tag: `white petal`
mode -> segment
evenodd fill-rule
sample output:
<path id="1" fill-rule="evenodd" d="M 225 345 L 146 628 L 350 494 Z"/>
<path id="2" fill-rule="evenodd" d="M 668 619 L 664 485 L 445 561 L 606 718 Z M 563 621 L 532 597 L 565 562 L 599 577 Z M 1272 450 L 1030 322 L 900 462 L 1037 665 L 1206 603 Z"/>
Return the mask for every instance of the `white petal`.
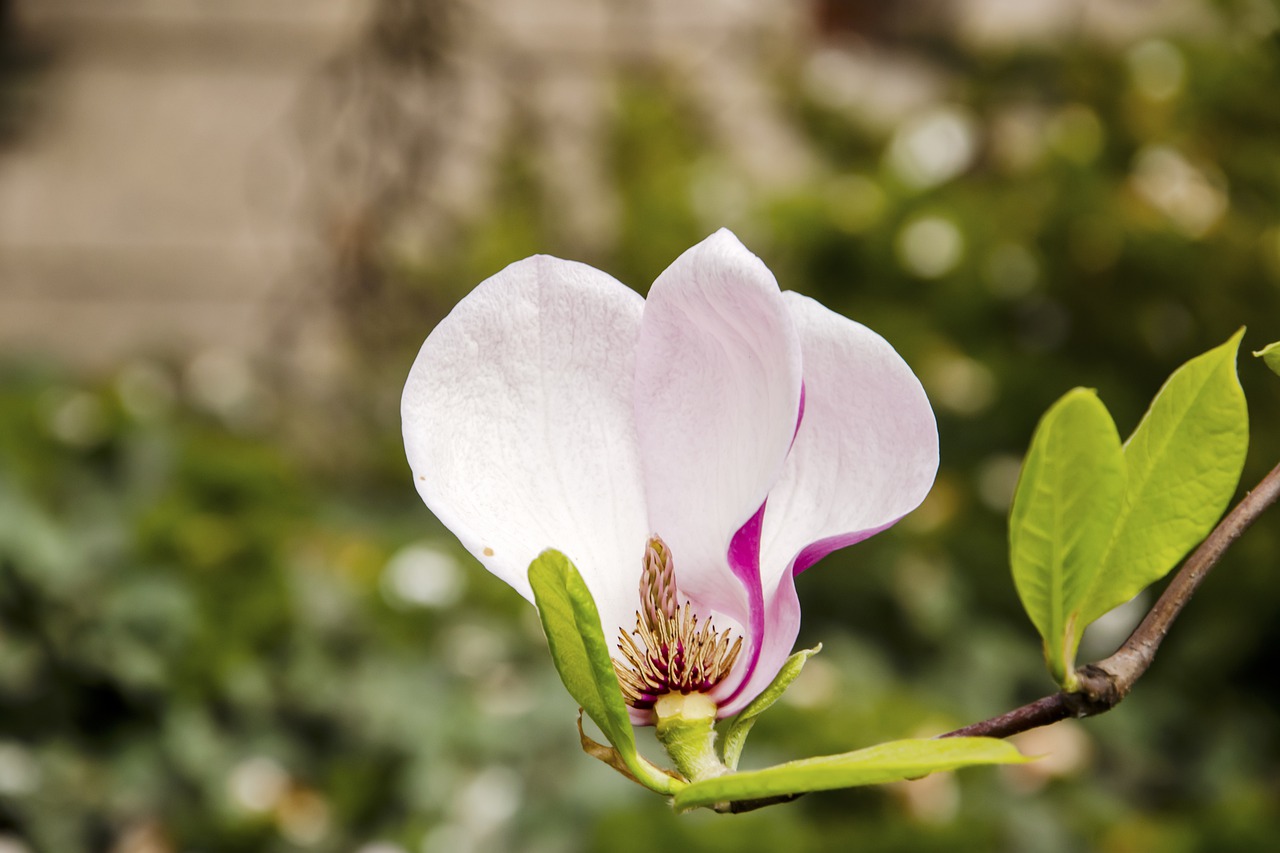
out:
<path id="1" fill-rule="evenodd" d="M 729 614 L 744 626 L 749 623 L 748 585 L 759 585 L 755 565 L 730 568 L 728 556 L 731 539 L 759 508 L 779 475 L 795 430 L 800 396 L 800 351 L 797 336 L 773 275 L 731 233 L 722 230 L 684 253 L 658 278 L 648 295 L 637 353 L 636 418 L 652 530 L 671 547 L 678 589 L 703 607 Z"/>
<path id="2" fill-rule="evenodd" d="M 796 574 L 830 551 L 859 541 L 893 524 L 922 501 L 932 484 L 939 464 L 936 422 L 922 386 L 902 358 L 880 335 L 797 293 L 783 294 L 800 335 L 804 361 L 805 402 L 803 418 L 782 476 L 770 495 L 764 524 L 762 561 L 766 599 L 773 584 L 794 562 Z"/>
<path id="3" fill-rule="evenodd" d="M 576 564 L 595 597 L 610 640 L 620 625 L 633 626 L 642 556 L 648 530 L 632 415 L 634 356 L 643 305 L 641 297 L 612 278 L 586 265 L 541 256 L 514 263 L 476 288 L 430 333 L 413 366 L 401 400 L 405 446 L 417 487 L 427 505 L 485 567 L 532 601 L 527 572 L 530 561 L 545 548 L 560 549 Z"/>

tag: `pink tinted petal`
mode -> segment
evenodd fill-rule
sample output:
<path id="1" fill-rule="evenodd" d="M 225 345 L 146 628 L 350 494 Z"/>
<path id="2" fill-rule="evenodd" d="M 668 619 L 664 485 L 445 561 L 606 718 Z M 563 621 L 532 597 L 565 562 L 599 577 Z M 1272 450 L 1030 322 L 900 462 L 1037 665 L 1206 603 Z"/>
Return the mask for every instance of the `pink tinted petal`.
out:
<path id="1" fill-rule="evenodd" d="M 681 255 L 654 283 L 646 304 L 637 353 L 635 410 L 651 527 L 671 547 L 679 590 L 705 607 L 726 613 L 743 624 L 749 623 L 749 586 L 757 581 L 757 561 L 739 558 L 731 564 L 729 552 L 732 539 L 760 507 L 780 472 L 795 430 L 800 398 L 800 349 L 792 321 L 771 272 L 730 233 L 722 230 Z"/>
<path id="2" fill-rule="evenodd" d="M 763 503 L 749 521 L 736 532 L 731 540 L 728 555 L 729 568 L 741 582 L 747 594 L 747 618 L 745 622 L 739 619 L 743 632 L 744 646 L 735 664 L 733 673 L 712 692 L 718 704 L 728 704 L 736 697 L 756 668 L 762 646 L 762 639 L 765 633 L 765 610 L 759 563 L 761 534 L 766 507 Z"/>
<path id="3" fill-rule="evenodd" d="M 446 317 L 426 340 L 412 368 L 402 399 L 403 433 L 415 484 L 427 505 L 485 567 L 532 601 L 527 572 L 530 561 L 547 547 L 561 550 L 575 562 L 595 597 L 610 641 L 619 625 L 633 626 L 644 543 L 648 532 L 632 414 L 634 353 L 644 301 L 615 279 L 584 265 L 541 256 L 517 262 L 481 284 Z"/>
<path id="4" fill-rule="evenodd" d="M 921 502 L 932 485 L 938 464 L 938 438 L 933 414 L 921 385 L 905 362 L 884 339 L 867 328 L 829 310 L 808 297 L 789 292 L 783 295 L 800 335 L 804 360 L 805 414 L 781 478 L 771 493 L 763 530 L 762 561 L 766 588 L 793 566 L 796 574 L 832 550 L 852 544 L 892 525 Z"/>
<path id="5" fill-rule="evenodd" d="M 650 709 L 641 710 L 627 705 L 628 715 L 633 726 L 646 726 L 655 725 L 657 720 L 654 712 Z"/>
<path id="6" fill-rule="evenodd" d="M 768 591 L 762 631 L 754 636 L 753 648 L 744 648 L 733 675 L 710 694 L 721 706 L 718 711 L 718 717 L 723 718 L 736 714 L 769 685 L 790 655 L 799 631 L 801 613 L 792 573 L 784 573 L 776 587 Z"/>
<path id="7" fill-rule="evenodd" d="M 795 558 L 792 567 L 792 574 L 798 575 L 832 552 L 856 544 L 889 528 L 900 519 L 896 518 L 879 526 L 846 534 L 833 536 L 813 542 L 803 548 Z"/>

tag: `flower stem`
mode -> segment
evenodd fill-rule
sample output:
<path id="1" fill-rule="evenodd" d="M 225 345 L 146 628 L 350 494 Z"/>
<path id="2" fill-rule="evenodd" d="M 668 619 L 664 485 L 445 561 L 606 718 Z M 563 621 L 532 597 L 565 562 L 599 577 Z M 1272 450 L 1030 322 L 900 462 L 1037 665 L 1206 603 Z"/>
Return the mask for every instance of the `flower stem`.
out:
<path id="1" fill-rule="evenodd" d="M 689 781 L 694 782 L 723 775 L 729 771 L 716 754 L 714 726 L 717 708 L 713 701 L 701 693 L 682 694 L 672 693 L 660 696 L 653 708 L 657 717 L 656 734 L 678 769 Z"/>

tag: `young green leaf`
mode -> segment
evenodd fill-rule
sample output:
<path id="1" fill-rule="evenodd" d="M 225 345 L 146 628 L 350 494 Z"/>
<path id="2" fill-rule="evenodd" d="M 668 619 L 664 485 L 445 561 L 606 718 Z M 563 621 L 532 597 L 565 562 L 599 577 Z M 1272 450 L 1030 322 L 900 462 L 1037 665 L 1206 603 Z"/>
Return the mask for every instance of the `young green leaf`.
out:
<path id="1" fill-rule="evenodd" d="M 1086 623 L 1080 612 L 1095 582 L 1125 493 L 1125 465 L 1118 434 L 1109 413 L 1092 390 L 1077 388 L 1067 393 L 1048 410 L 1037 427 L 1016 490 L 1009 521 L 1010 553 L 1014 582 L 1024 607 L 1043 639 L 1046 661 L 1055 679 L 1067 689 L 1074 689 L 1075 654 Z"/>
<path id="2" fill-rule="evenodd" d="M 1248 445 L 1247 405 L 1236 373 L 1236 357 L 1243 329 L 1219 347 L 1189 361 L 1172 374 L 1125 445 L 1124 455 L 1128 477 L 1125 498 L 1116 521 L 1115 531 L 1092 590 L 1083 605 L 1081 616 L 1086 625 L 1164 576 L 1195 545 L 1205 537 L 1223 513 L 1238 484 Z"/>
<path id="3" fill-rule="evenodd" d="M 538 611 L 556 668 L 567 690 L 604 733 L 635 778 L 647 787 L 664 794 L 673 794 L 683 783 L 665 774 L 638 754 L 631 724 L 617 679 L 594 600 L 576 568 L 563 553 L 547 549 L 530 564 L 529 577 Z"/>
<path id="4" fill-rule="evenodd" d="M 977 765 L 1019 763 L 1028 761 L 1011 743 L 991 738 L 910 739 L 884 743 L 854 752 L 795 761 L 760 770 L 730 774 L 690 784 L 676 793 L 674 801 L 677 811 L 726 802 L 892 782 L 920 777 L 930 773 Z"/>
<path id="5" fill-rule="evenodd" d="M 742 749 L 750 730 L 760 715 L 777 701 L 802 670 L 807 659 L 821 650 L 821 643 L 814 648 L 794 653 L 787 660 L 777 675 L 767 688 L 754 699 L 740 712 L 730 720 L 725 736 L 723 751 L 723 761 L 732 770 L 737 768 Z"/>
<path id="6" fill-rule="evenodd" d="M 1274 372 L 1280 375 L 1280 340 L 1270 344 L 1258 351 L 1253 352 L 1253 356 L 1262 358 L 1267 366 Z"/>

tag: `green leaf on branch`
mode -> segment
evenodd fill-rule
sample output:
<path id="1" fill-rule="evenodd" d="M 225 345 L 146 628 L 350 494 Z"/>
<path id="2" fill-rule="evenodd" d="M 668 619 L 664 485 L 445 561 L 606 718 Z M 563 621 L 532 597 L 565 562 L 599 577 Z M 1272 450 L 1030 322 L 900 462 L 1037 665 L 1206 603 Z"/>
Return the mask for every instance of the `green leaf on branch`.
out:
<path id="1" fill-rule="evenodd" d="M 820 644 L 814 648 L 794 653 L 787 660 L 777 675 L 767 688 L 748 704 L 742 711 L 730 720 L 725 736 L 723 751 L 723 761 L 731 770 L 736 768 L 748 734 L 759 716 L 777 701 L 800 673 L 808 658 L 818 653 L 822 649 Z"/>
<path id="2" fill-rule="evenodd" d="M 1185 555 L 1209 533 L 1226 508 L 1237 487 L 1248 445 L 1248 417 L 1246 401 L 1236 373 L 1236 358 L 1243 328 L 1224 344 L 1186 363 L 1172 374 L 1125 445 L 1124 453 L 1128 477 L 1125 499 L 1097 584 L 1083 608 L 1082 617 L 1088 623 L 1135 596 L 1139 591 L 1165 576 Z"/>
<path id="3" fill-rule="evenodd" d="M 900 740 L 881 744 L 854 752 L 795 761 L 760 770 L 730 774 L 690 784 L 676 793 L 674 803 L 678 811 L 721 803 L 892 782 L 921 777 L 931 773 L 978 765 L 1022 763 L 1028 761 L 1011 743 L 991 738 L 956 738 Z"/>
<path id="4" fill-rule="evenodd" d="M 672 794 L 683 785 L 640 756 L 636 748 L 634 733 L 617 679 L 594 600 L 577 569 L 565 555 L 555 550 L 546 550 L 530 564 L 529 577 L 538 611 L 556 668 L 567 690 L 603 732 L 632 776 L 643 785 L 664 794 Z"/>
<path id="5" fill-rule="evenodd" d="M 1025 461 L 1010 513 L 1010 553 L 1015 584 L 1025 609 L 1044 640 L 1046 661 L 1055 679 L 1067 690 L 1076 690 L 1075 654 L 1086 626 L 1167 574 L 1187 552 L 1211 530 L 1235 492 L 1248 443 L 1247 406 L 1234 368 L 1242 330 L 1222 345 L 1186 363 L 1169 378 L 1122 449 L 1109 413 L 1093 392 L 1078 388 L 1065 395 L 1041 418 Z"/>
<path id="6" fill-rule="evenodd" d="M 1263 359 L 1265 364 L 1274 372 L 1280 375 L 1280 340 L 1270 344 L 1258 351 L 1253 352 L 1253 355 Z"/>
<path id="7" fill-rule="evenodd" d="M 1019 480 L 1010 515 L 1010 555 L 1015 586 L 1027 612 L 1043 639 L 1046 661 L 1055 679 L 1070 690 L 1073 686 L 1075 654 L 1086 623 L 1079 615 L 1096 583 L 1125 493 L 1125 462 L 1116 428 L 1107 410 L 1093 391 L 1079 388 L 1069 392 L 1050 408 L 1038 425 Z"/>

